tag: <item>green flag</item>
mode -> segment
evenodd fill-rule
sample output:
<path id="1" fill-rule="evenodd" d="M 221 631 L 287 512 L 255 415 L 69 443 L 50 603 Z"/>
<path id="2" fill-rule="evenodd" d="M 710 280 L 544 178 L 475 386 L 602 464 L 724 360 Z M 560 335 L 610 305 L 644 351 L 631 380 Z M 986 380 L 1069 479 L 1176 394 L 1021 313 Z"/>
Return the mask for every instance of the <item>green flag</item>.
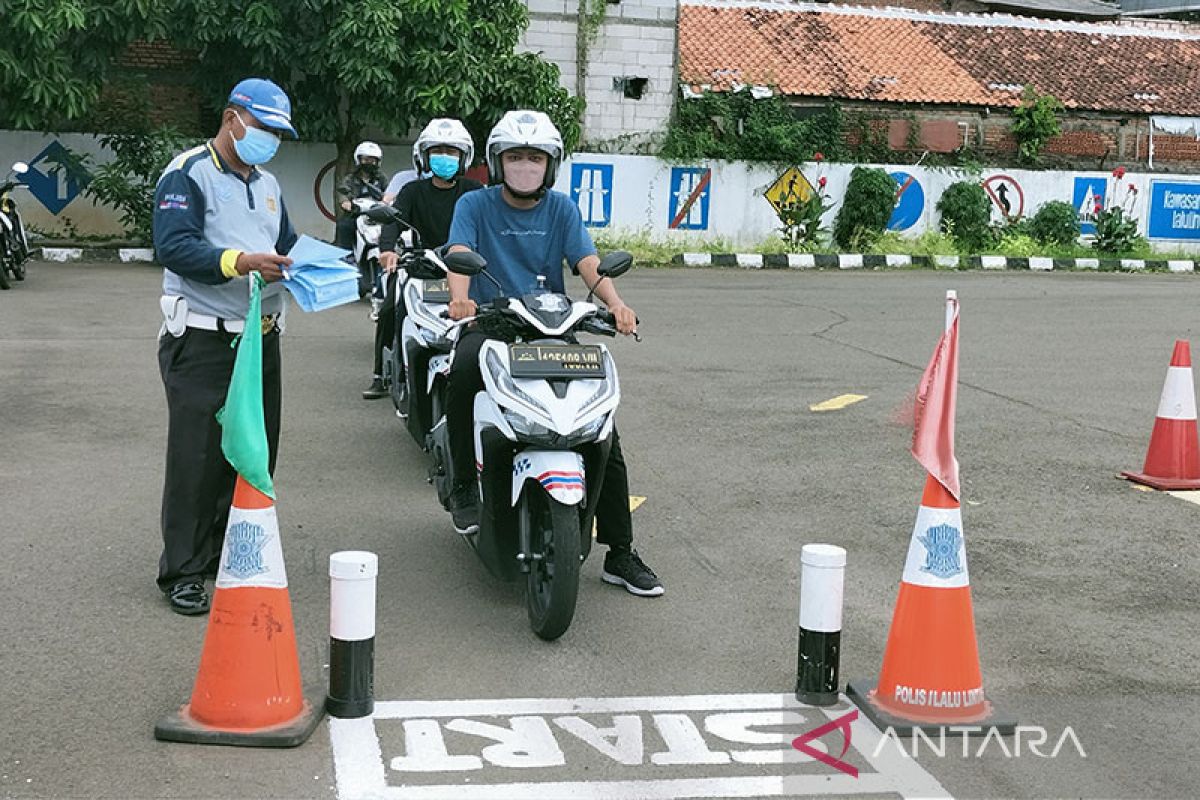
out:
<path id="1" fill-rule="evenodd" d="M 221 445 L 224 456 L 240 475 L 256 489 L 269 497 L 274 498 L 274 490 L 269 468 L 269 452 L 263 404 L 261 305 L 261 277 L 253 272 L 250 278 L 250 301 L 244 330 L 237 344 L 237 352 L 232 377 L 224 405 L 217 413 L 217 419 L 223 428 Z"/>

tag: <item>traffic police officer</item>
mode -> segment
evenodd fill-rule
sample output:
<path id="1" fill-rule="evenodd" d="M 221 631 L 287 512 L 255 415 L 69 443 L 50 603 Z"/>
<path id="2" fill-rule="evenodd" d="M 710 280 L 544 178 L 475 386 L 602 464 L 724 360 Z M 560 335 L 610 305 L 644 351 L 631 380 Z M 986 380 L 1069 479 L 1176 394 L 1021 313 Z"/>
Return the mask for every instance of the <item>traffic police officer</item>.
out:
<path id="1" fill-rule="evenodd" d="M 157 582 L 173 611 L 186 615 L 207 613 L 210 604 L 203 581 L 217 572 L 236 475 L 222 454 L 216 413 L 225 401 L 236 353 L 231 344 L 247 323 L 262 326 L 264 407 L 272 473 L 276 459 L 281 401 L 278 323 L 283 306 L 282 268 L 292 263 L 285 256 L 296 240 L 276 178 L 260 167 L 274 156 L 282 135 L 298 138 L 291 121 L 291 101 L 279 86 L 266 79 L 248 78 L 231 91 L 217 134 L 204 144 L 174 157 L 156 184 L 153 230 L 157 259 L 164 267 L 162 307 L 165 320 L 159 339 L 158 358 L 168 406 L 167 452 L 161 517 L 163 545 Z M 262 293 L 260 320 L 247 321 L 250 272 L 258 272 L 268 283 Z"/>

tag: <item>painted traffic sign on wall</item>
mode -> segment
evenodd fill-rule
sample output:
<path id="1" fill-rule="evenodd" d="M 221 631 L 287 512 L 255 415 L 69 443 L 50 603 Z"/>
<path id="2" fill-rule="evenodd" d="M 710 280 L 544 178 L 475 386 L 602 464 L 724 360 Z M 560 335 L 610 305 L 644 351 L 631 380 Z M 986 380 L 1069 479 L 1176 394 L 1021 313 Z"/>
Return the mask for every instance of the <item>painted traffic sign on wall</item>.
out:
<path id="1" fill-rule="evenodd" d="M 992 202 L 995 209 L 1001 216 L 1001 221 L 1010 221 L 1018 219 L 1024 215 L 1024 193 L 1019 183 L 1012 177 L 1000 174 L 988 177 L 983 183 L 983 188 Z"/>
<path id="2" fill-rule="evenodd" d="M 772 185 L 764 192 L 764 196 L 775 210 L 777 215 L 782 219 L 785 212 L 793 208 L 798 204 L 807 201 L 814 191 L 813 187 L 806 177 L 798 167 L 793 166 L 780 175 Z"/>
<path id="3" fill-rule="evenodd" d="M 916 224 L 920 219 L 924 209 L 925 200 L 924 191 L 921 185 L 913 175 L 900 171 L 889 173 L 897 185 L 892 215 L 887 226 L 888 230 L 902 231 L 910 228 Z"/>
<path id="4" fill-rule="evenodd" d="M 571 163 L 571 173 L 570 192 L 572 199 L 578 205 L 584 224 L 590 227 L 608 227 L 611 221 L 613 186 L 613 164 Z"/>
<path id="5" fill-rule="evenodd" d="M 1200 183 L 1155 181 L 1151 185 L 1149 220 L 1147 231 L 1150 239 L 1190 240 L 1200 240 Z"/>
<path id="6" fill-rule="evenodd" d="M 72 168 L 73 161 L 71 153 L 56 139 L 45 147 L 41 152 L 28 162 L 30 170 L 22 176 L 21 182 L 27 186 L 31 194 L 51 213 L 57 215 L 79 195 L 88 182 L 88 175 L 79 169 Z"/>
<path id="7" fill-rule="evenodd" d="M 1096 231 L 1095 221 L 1097 204 L 1103 209 L 1108 181 L 1105 177 L 1075 177 L 1072 202 L 1077 212 L 1080 226 L 1080 232 L 1085 235 L 1094 235 Z"/>
<path id="8" fill-rule="evenodd" d="M 670 229 L 691 230 L 708 230 L 712 172 L 710 168 L 696 167 L 672 167 L 670 178 L 670 193 L 668 207 L 668 225 Z"/>

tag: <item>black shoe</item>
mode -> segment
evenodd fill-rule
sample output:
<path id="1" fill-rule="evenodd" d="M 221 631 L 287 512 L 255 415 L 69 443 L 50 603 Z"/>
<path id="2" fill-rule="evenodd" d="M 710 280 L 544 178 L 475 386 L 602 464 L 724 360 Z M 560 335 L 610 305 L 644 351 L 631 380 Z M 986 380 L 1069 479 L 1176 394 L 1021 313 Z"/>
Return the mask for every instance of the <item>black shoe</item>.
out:
<path id="1" fill-rule="evenodd" d="M 477 532 L 479 528 L 478 490 L 474 483 L 457 485 L 450 496 L 450 512 L 455 530 L 460 534 L 465 535 Z"/>
<path id="2" fill-rule="evenodd" d="M 374 377 L 370 386 L 361 393 L 364 400 L 371 400 L 380 399 L 387 396 L 388 392 L 383 382 L 381 377 Z"/>
<path id="3" fill-rule="evenodd" d="M 174 612 L 184 615 L 198 615 L 208 613 L 209 609 L 209 598 L 201 581 L 190 581 L 180 583 L 173 586 L 168 593 L 168 601 L 171 608 Z"/>
<path id="4" fill-rule="evenodd" d="M 632 594 L 645 597 L 661 596 L 665 592 L 662 584 L 656 575 L 640 558 L 635 550 L 609 551 L 605 558 L 602 575 L 602 580 L 607 583 L 622 586 Z"/>

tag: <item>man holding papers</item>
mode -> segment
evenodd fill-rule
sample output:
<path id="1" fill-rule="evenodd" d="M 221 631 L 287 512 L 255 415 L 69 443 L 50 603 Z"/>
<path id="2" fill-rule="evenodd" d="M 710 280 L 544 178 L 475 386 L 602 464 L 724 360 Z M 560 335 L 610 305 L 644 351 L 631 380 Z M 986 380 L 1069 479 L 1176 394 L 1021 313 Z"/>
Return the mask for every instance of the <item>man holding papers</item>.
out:
<path id="1" fill-rule="evenodd" d="M 222 454 L 216 412 L 224 404 L 237 350 L 231 344 L 246 324 L 260 325 L 263 332 L 263 392 L 271 471 L 275 466 L 280 416 L 280 359 L 277 320 L 284 304 L 279 280 L 292 260 L 285 256 L 296 240 L 276 178 L 260 167 L 273 157 L 283 135 L 296 138 L 289 98 L 274 82 L 250 77 L 233 88 L 216 135 L 204 144 L 178 155 L 167 167 L 157 184 L 153 224 L 156 258 L 165 267 L 161 305 L 165 320 L 159 338 L 158 358 L 168 406 L 167 452 L 161 517 L 163 545 L 157 582 L 174 612 L 190 615 L 207 613 L 209 602 L 203 579 L 216 574 L 236 476 Z M 261 293 L 261 318 L 247 320 L 250 272 L 258 272 L 268 283 Z"/>

